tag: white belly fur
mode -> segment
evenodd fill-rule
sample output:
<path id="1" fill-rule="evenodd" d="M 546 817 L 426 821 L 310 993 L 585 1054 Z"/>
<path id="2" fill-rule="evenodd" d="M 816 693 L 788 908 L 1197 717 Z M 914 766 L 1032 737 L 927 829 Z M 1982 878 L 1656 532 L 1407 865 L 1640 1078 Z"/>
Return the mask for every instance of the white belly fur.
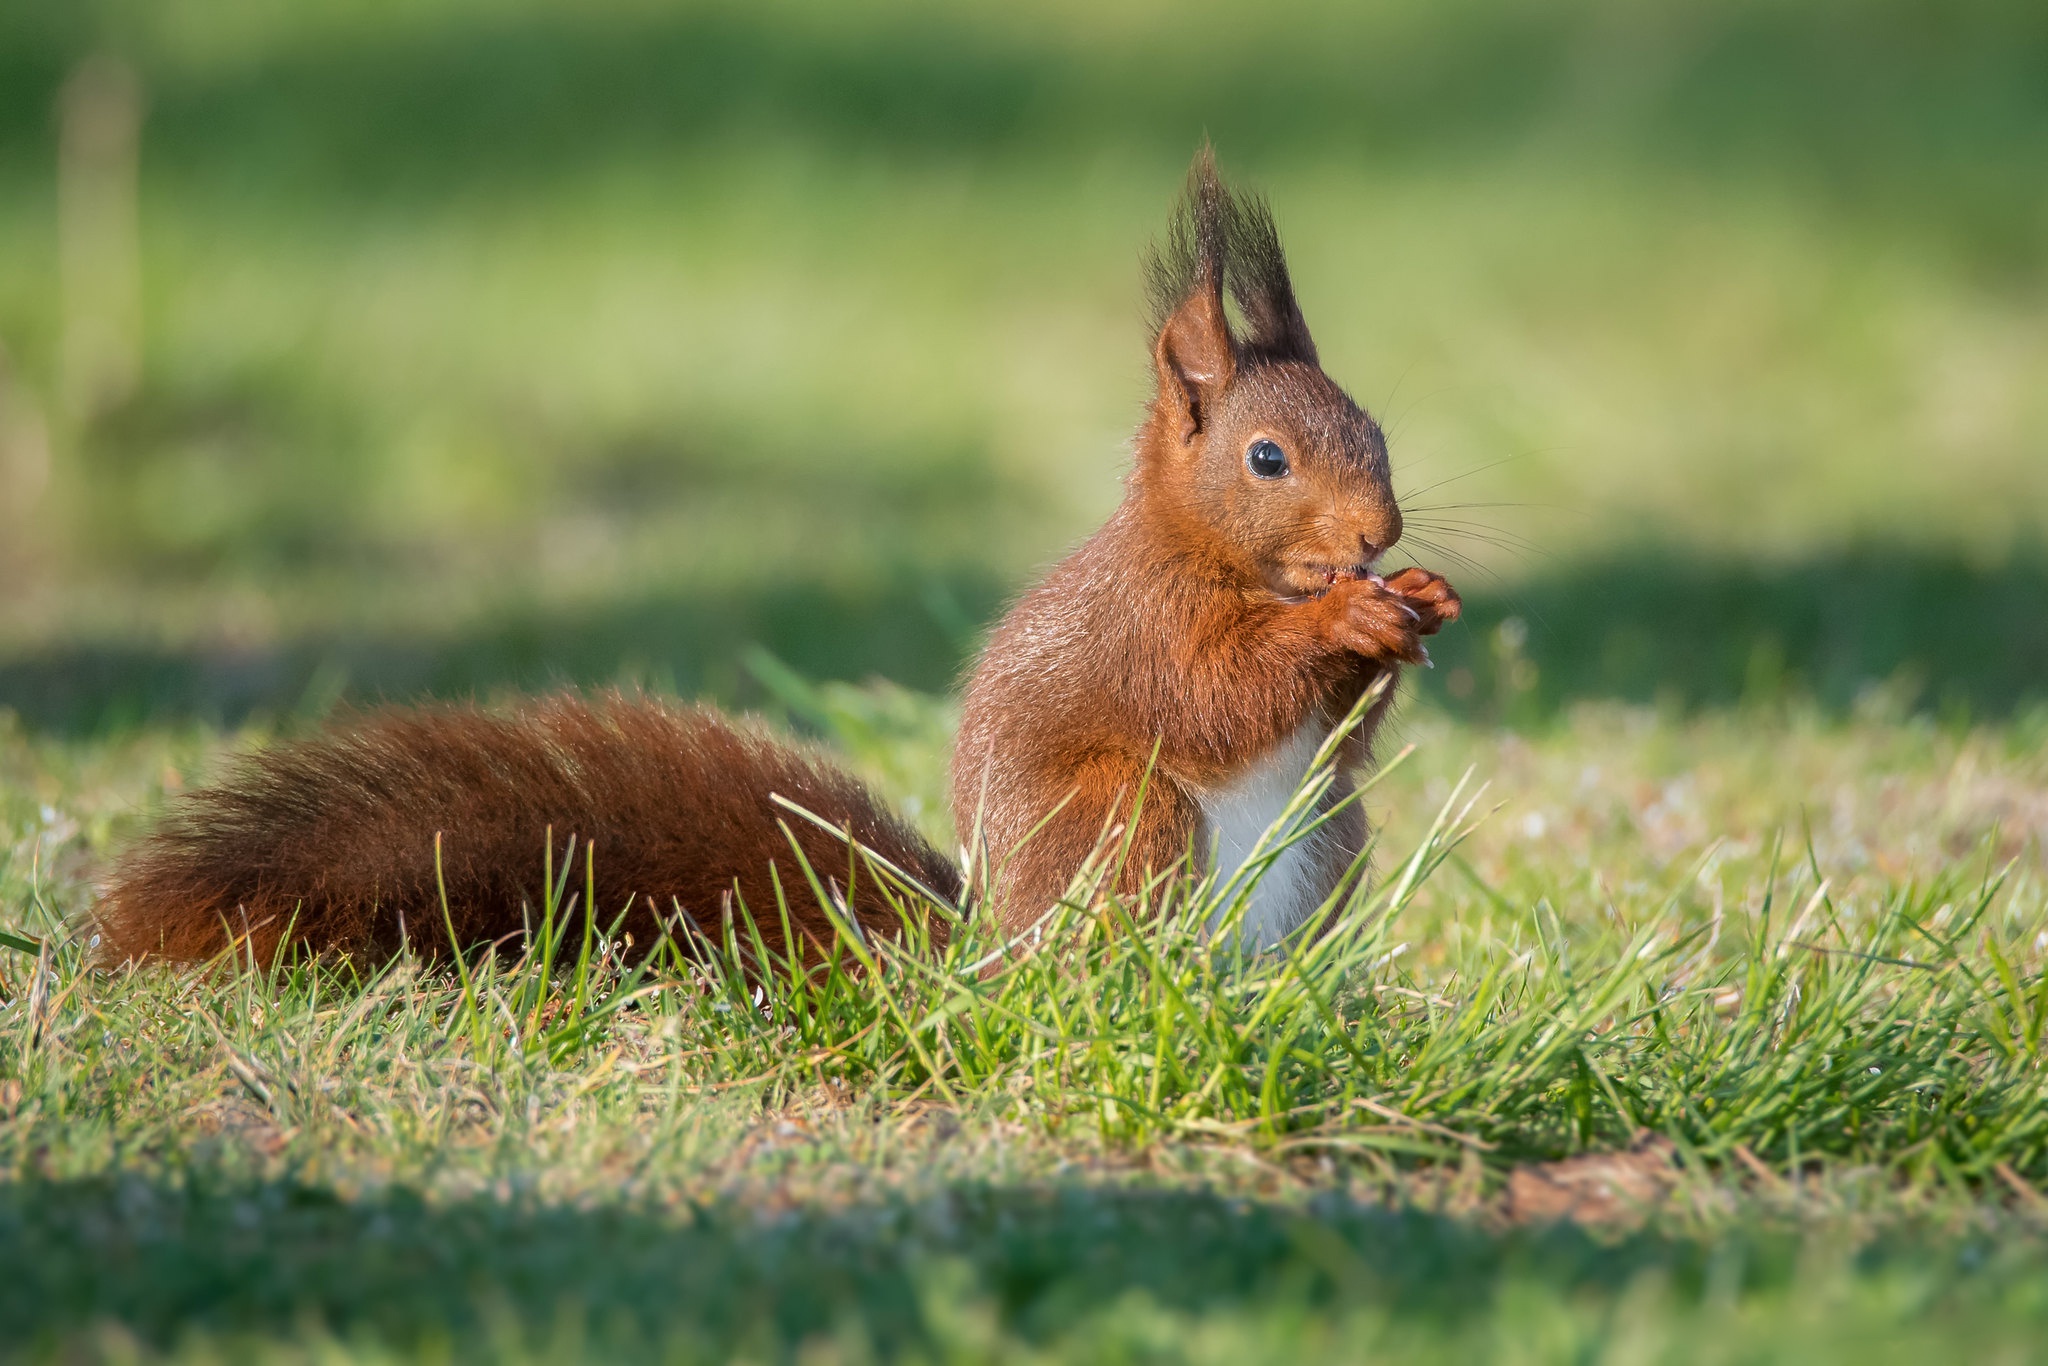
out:
<path id="1" fill-rule="evenodd" d="M 1204 825 L 1203 840 L 1210 848 L 1219 888 L 1238 871 L 1293 798 L 1330 729 L 1326 722 L 1313 717 L 1279 745 L 1229 784 L 1197 794 Z M 1244 940 L 1259 949 L 1271 948 L 1306 921 L 1330 893 L 1330 851 L 1325 830 L 1288 848 L 1261 876 L 1244 911 Z M 1317 817 L 1317 809 L 1304 810 L 1287 831 L 1277 831 L 1269 847 Z"/>

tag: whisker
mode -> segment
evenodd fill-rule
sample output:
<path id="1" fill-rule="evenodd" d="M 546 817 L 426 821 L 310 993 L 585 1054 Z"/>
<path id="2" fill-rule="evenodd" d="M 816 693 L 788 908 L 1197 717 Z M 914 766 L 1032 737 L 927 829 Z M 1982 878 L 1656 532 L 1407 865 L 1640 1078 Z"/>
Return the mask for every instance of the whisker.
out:
<path id="1" fill-rule="evenodd" d="M 1547 561 L 1556 557 L 1544 548 L 1504 538 L 1492 538 L 1467 532 L 1448 531 L 1444 529 L 1426 526 L 1421 529 L 1427 533 L 1469 547 L 1509 552 L 1515 555 L 1540 557 Z"/>
<path id="2" fill-rule="evenodd" d="M 1498 573 L 1461 552 L 1426 537 L 1418 536 L 1404 536 L 1404 540 L 1415 544 L 1431 554 L 1451 562 L 1463 571 L 1467 570 L 1498 585 L 1504 582 Z"/>
<path id="3" fill-rule="evenodd" d="M 1428 536 L 1410 537 L 1416 545 L 1453 561 L 1475 572 L 1498 578 L 1498 572 L 1477 559 L 1469 553 L 1445 542 Z"/>
<path id="4" fill-rule="evenodd" d="M 1509 535 L 1518 535 L 1496 524 L 1470 519 L 1420 516 L 1412 518 L 1419 524 L 1433 525 L 1446 530 L 1473 531 Z M 1412 517 L 1404 509 L 1404 522 Z"/>
<path id="5" fill-rule="evenodd" d="M 1504 457 L 1410 492 L 1408 497 L 1417 497 L 1434 490 L 1526 457 L 1529 453 L 1521 453 Z"/>
<path id="6" fill-rule="evenodd" d="M 1401 455 L 1399 469 L 1395 472 L 1404 476 L 1415 469 L 1426 465 L 1444 455 L 1444 450 L 1440 447 L 1410 459 L 1405 450 Z M 1390 439 L 1390 464 L 1393 456 L 1392 444 Z"/>
<path id="7" fill-rule="evenodd" d="M 1584 514 L 1586 509 L 1553 503 L 1509 501 L 1471 501 L 1462 503 L 1414 505 L 1413 511 L 1420 512 L 1513 509 L 1519 510 L 1536 509 L 1551 511 L 1565 511 Z M 1410 506 L 1404 501 L 1404 511 Z"/>
<path id="8" fill-rule="evenodd" d="M 1413 526 L 1448 536 L 1469 539 L 1492 545 L 1509 546 L 1534 553 L 1549 554 L 1546 547 L 1509 529 L 1486 523 L 1407 515 L 1404 510 L 1403 526 Z"/>
<path id="9" fill-rule="evenodd" d="M 1486 545 L 1542 556 L 1547 559 L 1557 558 L 1549 549 L 1518 534 L 1501 528 L 1479 524 L 1442 522 L 1424 518 L 1404 517 L 1404 526 L 1411 525 L 1447 536 L 1464 538 Z"/>
<path id="10" fill-rule="evenodd" d="M 1425 516 L 1416 517 L 1416 520 L 1430 522 L 1448 528 L 1474 529 L 1492 532 L 1507 532 L 1506 528 L 1501 527 L 1497 524 L 1472 518 Z M 1403 509 L 1404 520 L 1414 515 L 1409 509 Z"/>
<path id="11" fill-rule="evenodd" d="M 1547 617 L 1527 599 L 1508 590 L 1508 584 L 1499 573 L 1480 563 L 1427 537 L 1404 535 L 1404 543 L 1409 541 L 1464 568 L 1489 581 L 1496 587 L 1504 591 L 1508 606 L 1518 613 L 1530 618 L 1538 628 L 1546 632 L 1550 629 Z"/>
<path id="12" fill-rule="evenodd" d="M 1390 440 L 1394 432 L 1405 418 L 1405 413 L 1399 418 L 1391 416 L 1391 410 L 1406 379 L 1412 373 L 1416 362 L 1411 360 L 1398 377 L 1393 387 L 1387 394 L 1378 411 L 1390 414 L 1388 422 L 1383 425 L 1383 434 Z"/>

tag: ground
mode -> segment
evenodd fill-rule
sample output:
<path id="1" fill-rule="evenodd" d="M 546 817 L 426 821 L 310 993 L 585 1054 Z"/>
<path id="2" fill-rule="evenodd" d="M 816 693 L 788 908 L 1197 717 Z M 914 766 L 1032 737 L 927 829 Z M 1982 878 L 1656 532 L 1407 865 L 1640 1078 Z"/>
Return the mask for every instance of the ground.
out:
<path id="1" fill-rule="evenodd" d="M 482 1017 L 449 973 L 404 967 L 375 981 L 90 974 L 62 952 L 38 1000 L 30 958 L 11 955 L 5 1141 L 10 1335 L 69 1357 L 231 1359 L 633 1356 L 981 1360 L 1526 1354 L 1527 1359 L 1753 1360 L 2029 1353 L 2048 1294 L 2048 1119 L 2039 1100 L 2043 941 L 2048 941 L 2048 780 L 2041 743 L 2018 726 L 1955 731 L 1891 714 L 1830 721 L 1796 711 L 1680 720 L 1621 706 L 1585 706 L 1541 736 L 1481 729 L 1415 708 L 1398 728 L 1414 749 L 1369 795 L 1384 820 L 1383 895 L 1419 846 L 1431 860 L 1415 893 L 1311 979 L 1343 994 L 1334 1028 L 1285 992 L 1181 962 L 1146 975 L 1113 951 L 1020 984 L 1006 1005 L 971 976 L 952 1026 L 912 1028 L 940 1002 L 912 985 L 894 1017 L 861 986 L 756 1021 L 746 986 L 644 995 L 649 980 L 594 974 L 593 999 L 643 992 L 628 1008 L 563 1030 L 576 979 L 478 981 Z M 213 736 L 151 734 L 90 744 L 9 740 L 10 897 L 60 919 L 85 907 L 95 844 L 118 839 L 150 792 L 219 762 Z M 849 755 L 904 797 L 936 782 L 938 750 L 904 734 L 901 717 L 940 704 L 841 686 L 812 699 L 821 713 L 898 718 L 898 729 Z M 1475 829 L 1451 850 L 1428 829 L 1465 772 L 1488 775 Z M 1184 1018 L 1162 1007 L 1164 981 L 1199 1004 Z"/>

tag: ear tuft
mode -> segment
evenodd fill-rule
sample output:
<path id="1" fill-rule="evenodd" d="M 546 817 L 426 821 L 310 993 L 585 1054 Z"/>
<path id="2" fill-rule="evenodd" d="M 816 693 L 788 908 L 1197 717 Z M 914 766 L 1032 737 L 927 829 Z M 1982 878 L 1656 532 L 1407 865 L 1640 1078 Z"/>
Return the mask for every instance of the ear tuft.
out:
<path id="1" fill-rule="evenodd" d="M 1205 143 L 1196 155 L 1164 239 L 1147 252 L 1145 270 L 1152 311 L 1159 412 L 1184 445 L 1200 431 L 1215 400 L 1242 362 L 1265 359 L 1316 362 L 1316 350 L 1294 296 L 1287 266 L 1270 209 L 1262 198 L 1232 194 L 1217 172 L 1213 150 Z M 1233 336 L 1223 307 L 1226 289 L 1242 312 L 1247 335 L 1241 340 Z"/>
<path id="2" fill-rule="evenodd" d="M 1172 213 L 1164 241 L 1154 243 L 1145 257 L 1145 271 L 1155 340 L 1166 331 L 1171 318 L 1198 293 L 1222 295 L 1233 205 L 1231 196 L 1216 170 L 1213 149 L 1205 143 L 1192 162 L 1183 192 Z"/>
<path id="3" fill-rule="evenodd" d="M 1185 447 L 1205 425 L 1213 405 L 1235 374 L 1237 345 L 1231 334 L 1223 305 L 1233 200 L 1216 172 L 1212 151 L 1205 145 L 1195 159 L 1182 197 L 1170 221 L 1166 240 L 1147 253 L 1146 274 L 1154 312 L 1154 355 L 1157 378 L 1155 410 L 1163 426 Z"/>
<path id="4" fill-rule="evenodd" d="M 1248 347 L 1268 357 L 1317 363 L 1317 352 L 1294 294 L 1290 275 L 1271 210 L 1262 197 L 1247 195 L 1235 198 L 1228 222 L 1226 257 L 1229 292 L 1242 311 L 1249 330 Z"/>
<path id="5" fill-rule="evenodd" d="M 1317 361 L 1316 349 L 1294 295 L 1290 275 L 1270 206 L 1259 196 L 1231 192 L 1217 171 L 1213 149 L 1206 142 L 1196 155 L 1164 239 L 1147 252 L 1145 270 L 1155 343 L 1166 333 L 1174 316 L 1199 295 L 1214 294 L 1219 302 L 1225 288 L 1243 314 L 1247 335 L 1234 345 L 1260 358 Z"/>

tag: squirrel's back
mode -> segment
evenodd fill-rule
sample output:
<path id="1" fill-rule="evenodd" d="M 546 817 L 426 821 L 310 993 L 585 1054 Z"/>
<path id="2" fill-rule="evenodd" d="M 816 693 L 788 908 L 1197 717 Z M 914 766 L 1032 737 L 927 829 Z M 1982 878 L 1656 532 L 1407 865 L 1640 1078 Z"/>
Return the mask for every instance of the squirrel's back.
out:
<path id="1" fill-rule="evenodd" d="M 665 927 L 719 934 L 728 908 L 750 914 L 772 954 L 784 951 L 778 878 L 795 932 L 811 957 L 835 944 L 834 932 L 791 849 L 792 836 L 822 883 L 837 889 L 864 924 L 889 932 L 896 916 L 842 839 L 774 804 L 773 793 L 817 815 L 945 896 L 958 896 L 957 870 L 847 773 L 708 710 L 609 694 L 592 699 L 552 696 L 500 714 L 467 705 L 377 712 L 350 727 L 247 755 L 222 781 L 178 799 L 165 820 L 116 865 L 96 915 L 105 948 L 115 958 L 209 959 L 239 939 L 242 953 L 268 962 L 282 946 L 387 956 L 406 942 L 429 954 L 449 946 L 441 888 L 456 941 L 465 946 L 521 935 L 541 915 L 544 855 L 551 830 L 558 873 L 575 837 L 571 895 L 584 889 L 586 848 L 593 862 L 599 928 L 619 919 L 638 944 L 650 946 Z"/>

